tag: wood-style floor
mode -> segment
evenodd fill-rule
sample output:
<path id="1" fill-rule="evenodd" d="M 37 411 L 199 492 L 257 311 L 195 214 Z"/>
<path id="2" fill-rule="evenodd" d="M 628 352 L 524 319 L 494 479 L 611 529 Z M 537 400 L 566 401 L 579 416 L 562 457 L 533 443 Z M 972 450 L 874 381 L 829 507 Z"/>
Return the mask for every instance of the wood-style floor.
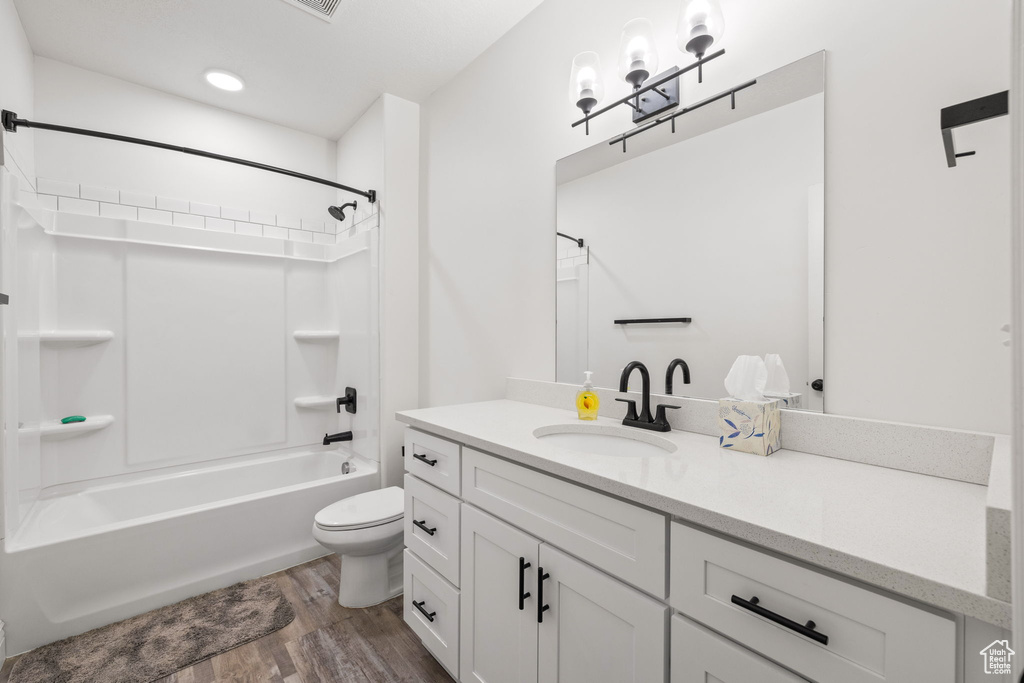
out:
<path id="1" fill-rule="evenodd" d="M 335 554 L 272 575 L 296 613 L 294 621 L 279 631 L 206 660 L 162 679 L 156 683 L 264 682 L 281 683 L 389 683 L 437 682 L 451 683 L 452 679 L 424 648 L 418 638 L 403 621 L 401 597 L 367 609 L 347 609 L 336 604 L 340 561 Z M 9 658 L 0 671 L 0 683 L 7 683 L 15 658 Z"/>

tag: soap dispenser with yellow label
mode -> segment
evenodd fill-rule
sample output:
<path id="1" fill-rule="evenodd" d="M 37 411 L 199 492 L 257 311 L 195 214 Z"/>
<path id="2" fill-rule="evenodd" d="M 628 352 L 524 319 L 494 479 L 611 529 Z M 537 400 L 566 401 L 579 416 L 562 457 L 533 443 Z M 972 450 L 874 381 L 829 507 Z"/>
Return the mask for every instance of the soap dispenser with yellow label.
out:
<path id="1" fill-rule="evenodd" d="M 579 419 L 589 421 L 595 420 L 598 416 L 599 404 L 599 399 L 597 395 L 593 390 L 593 385 L 591 379 L 592 371 L 585 371 L 586 378 L 582 388 L 578 393 L 576 399 L 576 403 Z"/>

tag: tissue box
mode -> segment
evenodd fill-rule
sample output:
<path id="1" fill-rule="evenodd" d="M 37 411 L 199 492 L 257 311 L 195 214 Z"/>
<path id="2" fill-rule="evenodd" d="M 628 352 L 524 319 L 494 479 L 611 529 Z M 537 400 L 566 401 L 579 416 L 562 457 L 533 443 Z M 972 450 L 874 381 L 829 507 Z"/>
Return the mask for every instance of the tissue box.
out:
<path id="1" fill-rule="evenodd" d="M 719 412 L 718 421 L 721 432 L 720 447 L 765 456 L 778 450 L 780 446 L 781 414 L 778 400 L 756 401 L 744 401 L 731 399 L 719 399 Z"/>
<path id="2" fill-rule="evenodd" d="M 802 394 L 798 393 L 780 393 L 764 392 L 765 399 L 778 400 L 780 409 L 802 409 L 802 402 L 801 400 Z"/>

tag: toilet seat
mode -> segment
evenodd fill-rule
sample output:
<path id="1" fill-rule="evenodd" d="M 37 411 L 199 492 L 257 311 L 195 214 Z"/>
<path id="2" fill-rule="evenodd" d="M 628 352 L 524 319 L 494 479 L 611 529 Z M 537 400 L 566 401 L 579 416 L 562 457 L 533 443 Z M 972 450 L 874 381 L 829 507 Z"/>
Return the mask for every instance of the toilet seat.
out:
<path id="1" fill-rule="evenodd" d="M 393 486 L 352 496 L 325 507 L 315 515 L 315 526 L 326 531 L 340 531 L 361 529 L 384 525 L 401 519 L 404 515 L 404 490 Z"/>

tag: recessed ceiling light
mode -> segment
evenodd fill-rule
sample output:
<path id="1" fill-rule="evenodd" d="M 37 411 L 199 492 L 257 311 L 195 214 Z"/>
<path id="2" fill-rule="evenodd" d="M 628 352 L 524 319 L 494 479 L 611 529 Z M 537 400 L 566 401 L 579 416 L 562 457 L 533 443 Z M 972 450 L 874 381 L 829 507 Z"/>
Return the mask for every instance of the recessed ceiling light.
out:
<path id="1" fill-rule="evenodd" d="M 241 78 L 229 72 L 221 70 L 210 70 L 205 73 L 205 78 L 208 83 L 213 86 L 220 89 L 233 92 L 242 90 L 244 87 L 244 83 Z"/>

